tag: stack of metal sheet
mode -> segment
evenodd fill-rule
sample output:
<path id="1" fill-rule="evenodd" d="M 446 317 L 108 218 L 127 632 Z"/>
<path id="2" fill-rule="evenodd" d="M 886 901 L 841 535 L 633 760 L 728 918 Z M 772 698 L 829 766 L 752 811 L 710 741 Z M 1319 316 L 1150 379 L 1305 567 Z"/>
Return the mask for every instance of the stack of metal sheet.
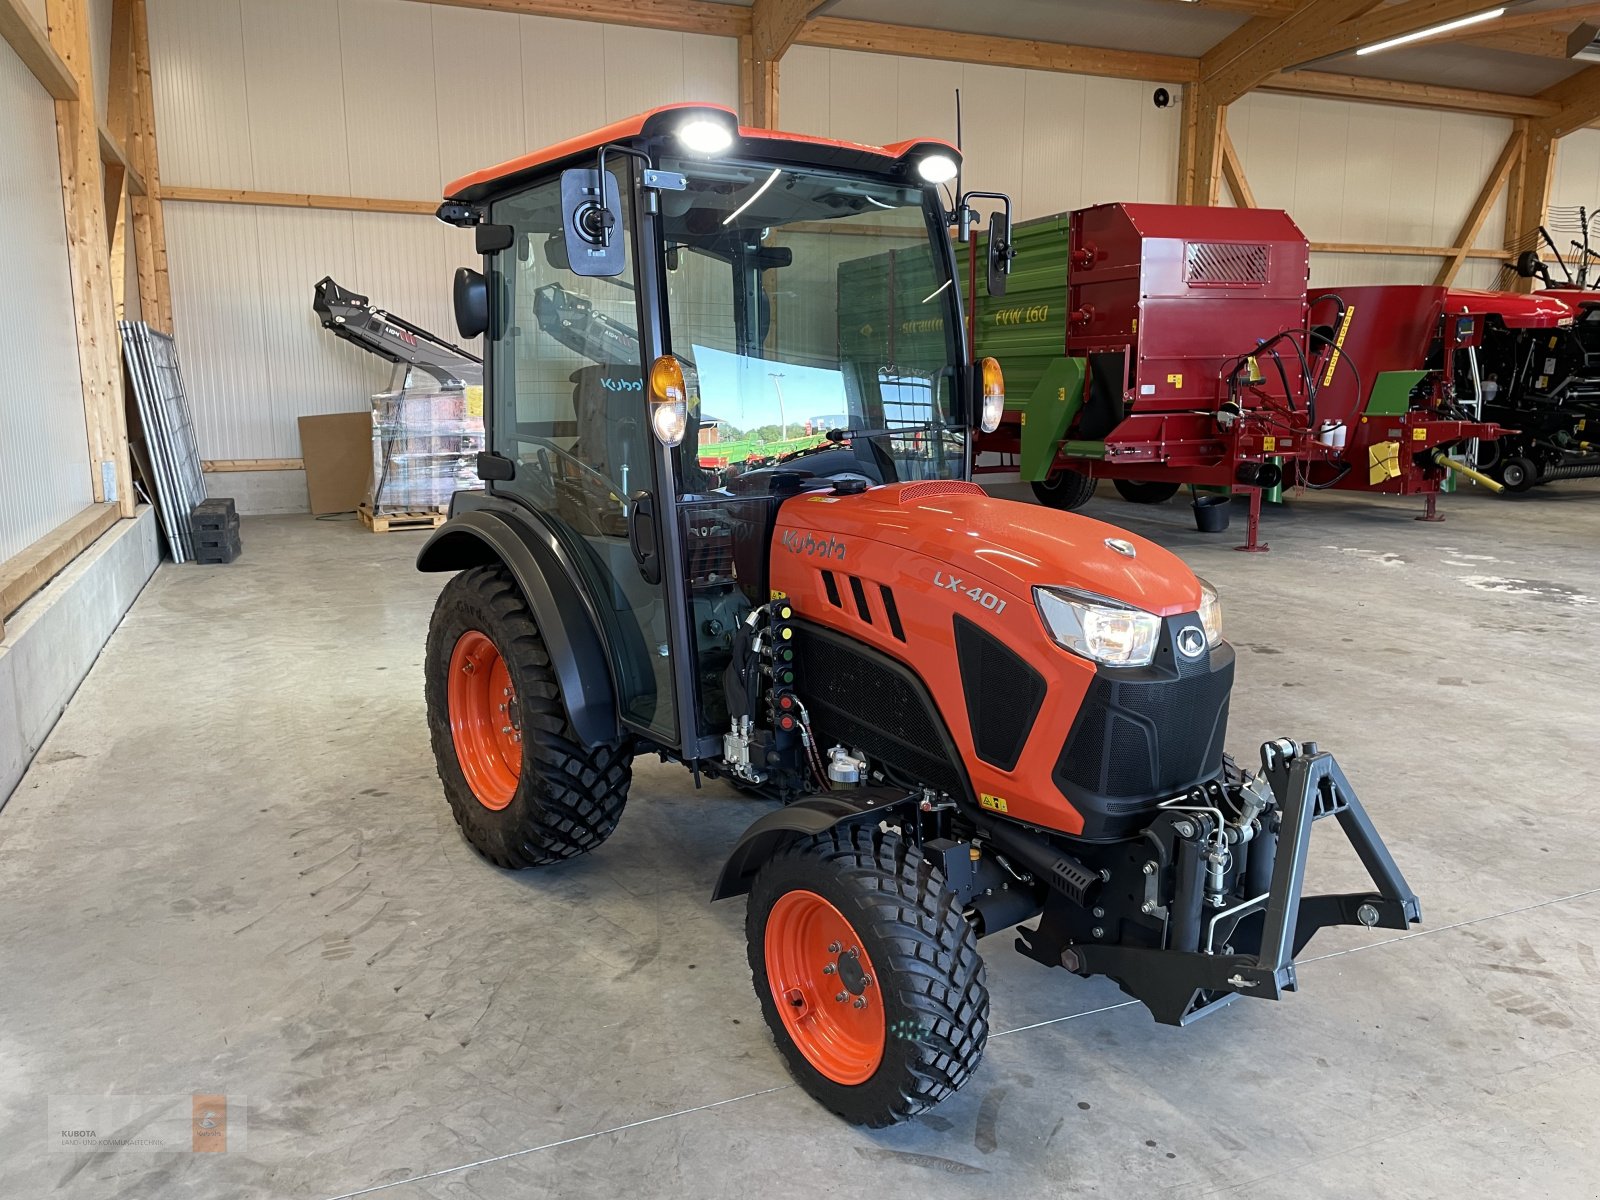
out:
<path id="1" fill-rule="evenodd" d="M 127 367 L 139 411 L 152 477 L 150 481 L 161 522 L 175 562 L 188 562 L 196 556 L 191 512 L 207 496 L 195 432 L 172 336 L 151 329 L 145 322 L 119 322 Z"/>

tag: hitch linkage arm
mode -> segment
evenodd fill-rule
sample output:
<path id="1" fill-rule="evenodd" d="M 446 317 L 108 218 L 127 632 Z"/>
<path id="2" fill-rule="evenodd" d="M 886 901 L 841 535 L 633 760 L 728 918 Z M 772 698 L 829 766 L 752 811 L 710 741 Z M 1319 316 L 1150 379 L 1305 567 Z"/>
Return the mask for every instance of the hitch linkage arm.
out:
<path id="1" fill-rule="evenodd" d="M 1205 926 L 1199 950 L 1161 946 L 1082 943 L 1064 945 L 1051 934 L 1049 915 L 1018 947 L 1043 962 L 1046 950 L 1060 946 L 1058 961 L 1080 975 L 1109 975 L 1127 994 L 1145 1003 L 1159 1022 L 1184 1026 L 1244 995 L 1275 999 L 1297 988 L 1295 957 L 1320 928 L 1341 924 L 1404 930 L 1421 919 L 1420 905 L 1376 831 L 1356 793 L 1333 756 L 1311 743 L 1300 745 L 1286 739 L 1262 745 L 1262 776 L 1273 792 L 1277 830 L 1270 886 L 1265 893 L 1210 912 L 1185 913 L 1199 899 L 1198 894 L 1174 895 L 1171 931 L 1182 915 Z M 1372 892 L 1302 896 L 1311 829 L 1316 820 L 1334 816 L 1377 888 Z M 1251 853 L 1267 849 L 1257 841 Z"/>

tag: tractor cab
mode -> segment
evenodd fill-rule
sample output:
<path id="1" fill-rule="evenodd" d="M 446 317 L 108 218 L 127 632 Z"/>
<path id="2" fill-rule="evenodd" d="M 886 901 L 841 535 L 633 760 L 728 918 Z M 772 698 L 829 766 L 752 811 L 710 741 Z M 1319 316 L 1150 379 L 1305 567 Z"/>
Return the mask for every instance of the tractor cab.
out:
<path id="1" fill-rule="evenodd" d="M 441 215 L 476 230 L 484 270 L 463 273 L 457 291 L 462 334 L 485 334 L 489 378 L 483 470 L 489 500 L 509 500 L 537 513 L 556 551 L 575 568 L 598 619 L 623 718 L 630 731 L 689 761 L 716 753 L 728 716 L 723 681 L 737 629 L 751 608 L 769 599 L 765 546 L 781 499 L 800 490 L 965 478 L 970 460 L 968 434 L 981 384 L 968 369 L 944 203 L 936 186 L 956 176 L 958 152 L 933 140 L 877 148 L 738 129 L 729 112 L 706 106 L 673 106 L 467 177 L 452 185 Z"/>
<path id="2" fill-rule="evenodd" d="M 990 497 L 970 481 L 973 431 L 993 432 L 1005 405 L 998 365 L 967 360 L 951 227 L 970 233 L 974 195 L 1000 202 L 988 231 L 989 291 L 1004 288 L 1011 234 L 1005 197 L 938 188 L 958 175 L 958 151 L 934 140 L 878 148 L 738 127 L 726 109 L 691 104 L 659 109 L 455 182 L 439 215 L 474 232 L 483 268 L 456 273 L 459 331 L 486 341 L 484 491 L 462 492 L 419 556 L 421 570 L 452 572 L 431 617 L 424 668 L 432 744 L 446 798 L 469 844 L 497 867 L 545 866 L 600 848 L 622 818 L 636 756 L 652 753 L 781 804 L 756 820 L 727 855 L 712 898 L 747 896 L 747 946 L 756 993 L 779 1050 L 806 1091 L 850 1121 L 877 1126 L 911 1118 L 962 1086 L 978 1067 L 989 1008 L 978 939 L 1023 923 L 1017 948 L 1044 965 L 1113 978 L 1161 1021 L 1182 1025 L 1245 996 L 1277 999 L 1296 987 L 1294 956 L 1320 926 L 1345 923 L 1406 929 L 1421 911 L 1330 754 L 1284 738 L 1263 746 L 1260 772 L 1242 771 L 1223 753 L 1234 664 L 1215 591 L 1165 548 L 1087 517 Z M 1334 816 L 1377 890 L 1301 898 L 1311 822 Z"/>

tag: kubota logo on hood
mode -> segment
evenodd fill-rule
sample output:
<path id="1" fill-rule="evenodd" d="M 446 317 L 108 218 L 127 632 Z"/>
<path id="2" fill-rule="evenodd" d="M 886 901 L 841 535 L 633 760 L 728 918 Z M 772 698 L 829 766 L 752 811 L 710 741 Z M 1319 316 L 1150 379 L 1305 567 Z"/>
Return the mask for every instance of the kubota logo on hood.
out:
<path id="1" fill-rule="evenodd" d="M 824 539 L 819 539 L 809 532 L 802 534 L 797 531 L 790 530 L 784 532 L 781 541 L 783 546 L 794 554 L 843 560 L 846 555 L 846 544 L 831 536 Z"/>

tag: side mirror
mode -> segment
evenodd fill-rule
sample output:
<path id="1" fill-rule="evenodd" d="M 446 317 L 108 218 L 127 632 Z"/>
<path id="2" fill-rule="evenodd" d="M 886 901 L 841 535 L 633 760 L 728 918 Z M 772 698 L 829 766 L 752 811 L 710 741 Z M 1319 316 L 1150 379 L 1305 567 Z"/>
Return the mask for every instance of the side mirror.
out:
<path id="1" fill-rule="evenodd" d="M 508 248 L 513 244 L 515 233 L 513 226 L 506 224 L 481 224 L 475 227 L 475 247 L 479 255 L 495 254 Z"/>
<path id="2" fill-rule="evenodd" d="M 461 337 L 469 339 L 484 334 L 489 326 L 487 284 L 484 274 L 471 268 L 461 267 L 455 273 L 453 287 L 453 299 L 456 324 Z"/>
<path id="3" fill-rule="evenodd" d="M 626 251 L 620 224 L 621 202 L 616 178 L 608 172 L 602 173 L 593 169 L 568 169 L 561 176 L 563 242 L 571 271 L 582 277 L 616 277 L 624 272 Z"/>
<path id="4" fill-rule="evenodd" d="M 1000 297 L 1005 295 L 1013 253 L 1011 245 L 1011 221 L 1008 213 L 997 211 L 991 214 L 987 237 L 987 289 L 991 296 Z"/>

